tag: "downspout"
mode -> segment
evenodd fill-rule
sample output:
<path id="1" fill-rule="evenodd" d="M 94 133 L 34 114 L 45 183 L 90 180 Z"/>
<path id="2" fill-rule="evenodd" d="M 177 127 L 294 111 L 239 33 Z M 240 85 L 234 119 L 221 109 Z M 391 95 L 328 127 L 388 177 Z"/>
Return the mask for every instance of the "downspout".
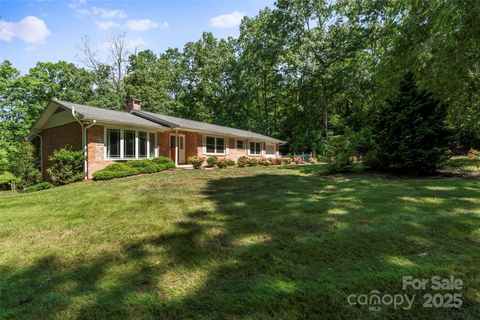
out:
<path id="1" fill-rule="evenodd" d="M 179 140 L 178 135 L 178 129 L 176 129 L 175 132 L 176 139 L 175 148 L 175 166 L 178 167 L 178 154 L 179 156 L 178 147 Z"/>
<path id="2" fill-rule="evenodd" d="M 87 136 L 87 130 L 91 127 L 96 124 L 96 120 L 92 120 L 94 121 L 89 125 L 85 126 L 85 124 L 80 121 L 77 117 L 75 113 L 75 109 L 76 108 L 72 107 L 72 115 L 75 119 L 81 126 L 82 130 L 82 147 L 84 151 L 84 158 L 85 156 L 84 165 L 84 179 L 88 179 L 88 150 L 86 138 Z"/>

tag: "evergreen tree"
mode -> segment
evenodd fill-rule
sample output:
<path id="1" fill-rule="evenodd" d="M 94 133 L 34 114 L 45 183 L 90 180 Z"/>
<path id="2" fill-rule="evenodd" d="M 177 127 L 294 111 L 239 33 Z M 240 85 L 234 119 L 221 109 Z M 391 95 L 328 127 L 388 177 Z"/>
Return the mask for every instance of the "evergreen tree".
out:
<path id="1" fill-rule="evenodd" d="M 376 141 L 382 169 L 414 175 L 424 175 L 434 173 L 446 150 L 449 138 L 449 132 L 446 126 L 447 107 L 429 93 L 418 88 L 412 73 L 407 73 L 400 85 L 400 89 L 396 97 L 388 101 L 387 106 L 381 111 L 377 128 Z"/>

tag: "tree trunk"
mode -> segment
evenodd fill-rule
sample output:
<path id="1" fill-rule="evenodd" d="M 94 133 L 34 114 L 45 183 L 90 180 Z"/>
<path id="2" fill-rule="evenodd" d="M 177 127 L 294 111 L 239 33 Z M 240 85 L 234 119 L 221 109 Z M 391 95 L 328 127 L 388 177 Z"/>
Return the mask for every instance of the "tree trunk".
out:
<path id="1" fill-rule="evenodd" d="M 328 115 L 327 96 L 327 89 L 326 76 L 323 76 L 322 81 L 322 95 L 323 115 L 323 125 L 325 132 L 325 137 L 328 138 Z"/>

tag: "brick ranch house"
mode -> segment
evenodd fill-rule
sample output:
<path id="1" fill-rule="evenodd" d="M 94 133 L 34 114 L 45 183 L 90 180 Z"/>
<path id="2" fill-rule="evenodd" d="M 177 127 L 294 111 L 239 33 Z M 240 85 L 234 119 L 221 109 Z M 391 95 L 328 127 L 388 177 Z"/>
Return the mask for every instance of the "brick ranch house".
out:
<path id="1" fill-rule="evenodd" d="M 237 160 L 240 156 L 259 157 L 279 157 L 279 145 L 285 143 L 280 140 L 252 132 L 238 129 L 148 112 L 141 110 L 139 99 L 128 99 L 126 105 L 125 112 L 94 107 L 57 100 L 50 101 L 32 128 L 28 138 L 39 147 L 41 171 L 44 181 L 49 179 L 46 171 L 50 164 L 48 158 L 56 150 L 68 145 L 74 150 L 84 150 L 86 158 L 85 165 L 85 177 L 91 179 L 93 173 L 114 162 L 153 158 L 159 156 L 169 157 L 178 165 L 186 164 L 187 157 L 196 155 L 205 157 L 216 156 Z"/>

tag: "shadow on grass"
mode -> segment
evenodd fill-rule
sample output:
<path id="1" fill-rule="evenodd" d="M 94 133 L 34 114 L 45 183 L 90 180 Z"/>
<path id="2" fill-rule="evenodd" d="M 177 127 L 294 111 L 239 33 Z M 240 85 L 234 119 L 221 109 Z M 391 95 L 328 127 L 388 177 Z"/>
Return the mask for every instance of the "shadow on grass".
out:
<path id="1" fill-rule="evenodd" d="M 120 250 L 94 258 L 85 257 L 73 265 L 53 256 L 44 257 L 25 270 L 17 271 L 10 267 L 1 269 L 0 306 L 5 319 L 37 314 L 39 318 L 63 317 L 84 319 L 105 318 L 314 318 L 319 314 L 334 318 L 469 318 L 478 314 L 478 264 L 480 260 L 478 245 L 478 231 L 480 220 L 477 200 L 480 196 L 478 186 L 457 181 L 420 179 L 412 180 L 384 180 L 374 176 L 337 176 L 333 179 L 311 174 L 316 166 L 299 167 L 306 175 L 272 174 L 211 180 L 202 192 L 205 198 L 215 204 L 215 211 L 191 211 L 169 231 L 125 245 Z M 384 307 L 380 312 L 372 313 L 365 307 L 347 305 L 347 297 L 351 294 L 367 294 L 373 290 L 391 294 L 400 293 L 403 275 L 425 278 L 435 275 L 461 277 L 468 291 L 463 291 L 464 304 L 461 309 L 427 309 L 421 307 L 421 292 L 408 292 L 418 296 L 413 309 L 408 311 Z M 128 272 L 116 273 L 112 270 L 121 265 L 132 265 Z M 67 309 L 78 300 L 82 301 L 74 311 Z"/>

